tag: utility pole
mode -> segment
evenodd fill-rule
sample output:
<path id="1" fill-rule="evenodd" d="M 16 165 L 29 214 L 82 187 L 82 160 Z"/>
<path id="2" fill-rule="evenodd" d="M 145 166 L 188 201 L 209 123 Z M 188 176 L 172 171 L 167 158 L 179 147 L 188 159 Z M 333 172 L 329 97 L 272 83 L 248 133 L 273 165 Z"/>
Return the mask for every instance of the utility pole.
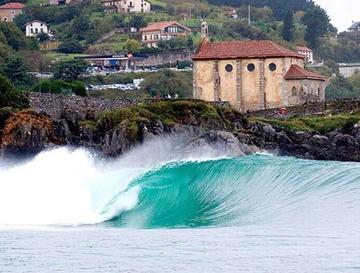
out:
<path id="1" fill-rule="evenodd" d="M 251 23 L 251 5 L 248 5 L 248 24 L 250 27 Z"/>

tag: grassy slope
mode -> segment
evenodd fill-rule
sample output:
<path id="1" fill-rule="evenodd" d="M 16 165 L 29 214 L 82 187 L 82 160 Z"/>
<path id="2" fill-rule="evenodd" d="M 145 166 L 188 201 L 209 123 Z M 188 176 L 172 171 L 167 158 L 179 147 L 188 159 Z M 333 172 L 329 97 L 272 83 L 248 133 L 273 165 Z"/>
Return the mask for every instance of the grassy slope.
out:
<path id="1" fill-rule="evenodd" d="M 96 120 L 83 121 L 82 125 L 88 127 L 95 128 L 101 132 L 105 132 L 114 128 L 121 127 L 125 127 L 128 138 L 134 140 L 138 137 L 139 127 L 142 124 L 155 124 L 159 119 L 163 124 L 171 126 L 175 123 L 199 126 L 206 128 L 223 130 L 225 129 L 230 131 L 234 129 L 231 120 L 242 118 L 241 114 L 231 109 L 221 108 L 202 101 L 177 100 L 175 101 L 162 101 L 149 104 L 140 104 L 126 108 L 119 109 L 102 113 Z"/>
<path id="2" fill-rule="evenodd" d="M 275 119 L 261 118 L 258 117 L 249 119 L 253 122 L 259 122 L 266 123 L 282 127 L 290 130 L 308 132 L 313 132 L 311 131 L 319 132 L 324 134 L 337 129 L 349 128 L 353 126 L 360 121 L 360 112 L 355 114 L 344 114 L 329 116 L 314 116 L 299 118 L 292 118 L 283 120 L 279 119 Z"/>

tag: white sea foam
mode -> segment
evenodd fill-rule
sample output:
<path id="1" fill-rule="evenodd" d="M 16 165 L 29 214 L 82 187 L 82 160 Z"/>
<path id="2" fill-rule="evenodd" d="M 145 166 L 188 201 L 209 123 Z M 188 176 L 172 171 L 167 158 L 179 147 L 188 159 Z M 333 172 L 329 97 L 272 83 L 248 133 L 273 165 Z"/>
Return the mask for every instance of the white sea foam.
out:
<path id="1" fill-rule="evenodd" d="M 5 162 L 0 162 L 3 166 L 0 170 L 0 226 L 10 226 L 71 225 L 93 224 L 102 222 L 110 219 L 122 211 L 130 209 L 137 205 L 140 187 L 134 187 L 128 190 L 129 183 L 146 172 L 160 167 L 168 162 L 175 161 L 207 160 L 220 157 L 222 152 L 210 147 L 186 150 L 184 146 L 188 139 L 183 135 L 155 138 L 143 145 L 139 146 L 118 159 L 110 161 L 101 160 L 88 151 L 81 149 L 61 148 L 43 152 L 30 161 L 17 166 L 5 167 Z"/>

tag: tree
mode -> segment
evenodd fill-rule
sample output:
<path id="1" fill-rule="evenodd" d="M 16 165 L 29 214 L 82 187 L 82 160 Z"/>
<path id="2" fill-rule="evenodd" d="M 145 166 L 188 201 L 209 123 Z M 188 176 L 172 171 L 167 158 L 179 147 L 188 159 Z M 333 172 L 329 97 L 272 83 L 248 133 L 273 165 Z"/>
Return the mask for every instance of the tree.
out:
<path id="1" fill-rule="evenodd" d="M 141 46 L 139 42 L 136 40 L 132 39 L 128 39 L 125 44 L 125 48 L 127 49 L 128 53 L 135 53 L 139 52 Z"/>
<path id="2" fill-rule="evenodd" d="M 305 40 L 314 48 L 317 48 L 319 45 L 319 41 L 321 37 L 327 33 L 328 33 L 330 24 L 330 20 L 325 10 L 321 8 L 321 7 L 317 5 L 313 5 L 311 8 L 307 9 L 305 14 L 303 18 L 303 22 L 306 26 Z"/>
<path id="3" fill-rule="evenodd" d="M 0 32 L 2 32 L 6 38 L 7 42 L 9 46 L 16 50 L 27 48 L 28 45 L 24 33 L 13 23 L 4 22 L 0 23 Z"/>
<path id="4" fill-rule="evenodd" d="M 50 36 L 46 33 L 42 32 L 38 34 L 37 37 L 38 41 L 42 43 L 45 42 L 49 41 L 50 40 Z"/>
<path id="5" fill-rule="evenodd" d="M 9 79 L 16 85 L 21 86 L 29 84 L 30 78 L 27 73 L 27 68 L 25 64 L 24 60 L 21 56 L 17 55 L 10 55 L 7 59 L 3 67 L 3 71 L 5 75 Z"/>
<path id="6" fill-rule="evenodd" d="M 184 74 L 172 72 L 171 70 L 166 70 L 161 72 L 153 74 L 145 80 L 143 84 L 143 88 L 152 96 L 156 96 L 158 92 L 162 96 L 166 96 L 169 94 L 173 96 L 177 94 L 181 97 L 190 97 L 192 93 L 192 88 L 191 77 L 185 77 Z"/>
<path id="7" fill-rule="evenodd" d="M 189 48 L 193 48 L 194 46 L 194 42 L 192 38 L 192 37 L 189 36 L 187 40 L 187 47 Z"/>
<path id="8" fill-rule="evenodd" d="M 114 24 L 115 27 L 117 28 L 121 28 L 125 27 L 125 21 L 123 16 L 119 14 L 114 14 L 112 17 Z"/>
<path id="9" fill-rule="evenodd" d="M 59 94 L 65 94 L 71 92 L 79 96 L 86 96 L 86 90 L 85 86 L 82 82 L 78 81 L 75 81 L 71 83 L 66 82 L 62 80 L 44 80 L 35 85 L 32 90 L 34 92 L 46 93 Z"/>
<path id="10" fill-rule="evenodd" d="M 295 30 L 294 19 L 293 15 L 290 11 L 286 16 L 284 20 L 284 22 L 282 32 L 282 36 L 286 41 L 291 42 L 294 36 L 294 28 Z"/>
<path id="11" fill-rule="evenodd" d="M 148 25 L 147 24 L 144 18 L 144 17 L 136 15 L 131 18 L 129 23 L 130 27 L 135 27 L 133 28 L 139 29 L 144 27 Z"/>
<path id="12" fill-rule="evenodd" d="M 83 51 L 83 47 L 82 46 L 78 41 L 73 39 L 74 40 L 69 40 L 64 42 L 59 46 L 58 50 L 63 53 L 69 54 L 70 53 L 80 53 Z"/>
<path id="13" fill-rule="evenodd" d="M 326 98 L 329 99 L 337 99 L 350 98 L 359 97 L 360 95 L 360 90 L 354 90 L 354 88 L 350 81 L 342 76 L 337 76 L 332 80 L 330 84 L 326 89 Z"/>
<path id="14" fill-rule="evenodd" d="M 74 34 L 78 37 L 77 38 L 83 39 L 86 32 L 89 31 L 90 27 L 90 22 L 88 17 L 86 16 L 77 16 L 73 21 L 71 27 L 72 34 Z"/>
<path id="15" fill-rule="evenodd" d="M 14 85 L 12 85 L 8 79 L 2 75 L 0 75 L 0 108 L 4 107 L 25 108 L 29 106 L 29 101 L 27 97 L 23 94 L 15 89 Z"/>
<path id="16" fill-rule="evenodd" d="M 18 15 L 14 18 L 14 22 L 18 28 L 23 29 L 21 30 L 25 31 L 26 25 L 29 22 L 33 20 L 33 16 L 31 14 L 23 13 Z"/>
<path id="17" fill-rule="evenodd" d="M 64 61 L 60 62 L 55 66 L 54 71 L 54 78 L 57 79 L 62 79 L 66 81 L 71 81 L 78 80 L 81 74 L 85 73 L 87 66 L 87 65 L 84 61 L 80 60 L 71 60 L 69 61 Z"/>

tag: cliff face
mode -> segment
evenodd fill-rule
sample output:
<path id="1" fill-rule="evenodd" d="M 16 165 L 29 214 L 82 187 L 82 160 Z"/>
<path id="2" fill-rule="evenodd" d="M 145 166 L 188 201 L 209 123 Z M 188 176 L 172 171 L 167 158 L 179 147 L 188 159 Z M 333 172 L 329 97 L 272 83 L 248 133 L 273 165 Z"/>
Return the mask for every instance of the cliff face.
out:
<path id="1" fill-rule="evenodd" d="M 3 156 L 14 155 L 34 155 L 44 149 L 61 145 L 68 145 L 92 149 L 107 157 L 119 156 L 136 145 L 157 136 L 185 133 L 189 136 L 189 145 L 217 144 L 236 155 L 246 154 L 256 151 L 266 151 L 281 155 L 294 156 L 301 158 L 323 160 L 360 161 L 360 123 L 355 119 L 341 127 L 321 133 L 313 131 L 305 132 L 298 131 L 275 125 L 255 121 L 251 122 L 241 114 L 233 110 L 219 107 L 199 101 L 175 101 L 171 102 L 158 102 L 147 105 L 141 105 L 109 111 L 96 116 L 92 111 L 83 112 L 68 110 L 62 111 L 60 118 L 55 120 L 45 114 L 41 114 L 28 110 L 15 113 L 9 110 L 0 112 L 0 121 L 1 149 Z"/>
<path id="2" fill-rule="evenodd" d="M 55 139 L 53 133 L 54 128 L 53 125 L 53 121 L 46 115 L 37 113 L 30 110 L 26 110 L 17 113 L 7 112 L 8 116 L 4 122 L 1 132 L 1 146 L 0 146 L 4 153 L 24 155 L 29 154 L 35 154 L 50 146 L 52 144 L 58 143 Z"/>

